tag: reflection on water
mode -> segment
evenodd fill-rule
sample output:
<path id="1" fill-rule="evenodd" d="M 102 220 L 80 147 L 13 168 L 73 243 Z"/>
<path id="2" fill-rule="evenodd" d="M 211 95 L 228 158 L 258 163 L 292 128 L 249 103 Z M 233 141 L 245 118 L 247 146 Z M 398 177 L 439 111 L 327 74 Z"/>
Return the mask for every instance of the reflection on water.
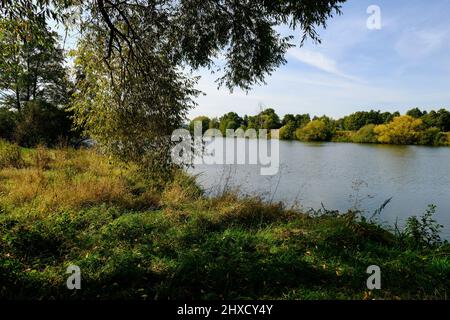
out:
<path id="1" fill-rule="evenodd" d="M 419 215 L 431 204 L 437 204 L 436 219 L 445 226 L 444 237 L 450 240 L 450 148 L 440 148 L 408 146 L 347 144 L 339 143 L 302 143 L 294 141 L 280 141 L 280 169 L 278 174 L 273 176 L 261 176 L 258 165 L 197 165 L 192 171 L 200 174 L 198 179 L 207 191 L 213 194 L 221 192 L 225 189 L 238 187 L 245 194 L 257 194 L 274 201 L 283 201 L 288 205 L 299 204 L 304 208 L 320 208 L 322 203 L 326 207 L 344 211 L 352 207 L 356 192 L 361 201 L 361 205 L 370 214 L 388 198 L 394 197 L 382 214 L 381 220 L 392 225 L 398 216 L 400 225 L 409 215 Z M 358 190 L 354 190 L 354 181 L 365 181 Z"/>

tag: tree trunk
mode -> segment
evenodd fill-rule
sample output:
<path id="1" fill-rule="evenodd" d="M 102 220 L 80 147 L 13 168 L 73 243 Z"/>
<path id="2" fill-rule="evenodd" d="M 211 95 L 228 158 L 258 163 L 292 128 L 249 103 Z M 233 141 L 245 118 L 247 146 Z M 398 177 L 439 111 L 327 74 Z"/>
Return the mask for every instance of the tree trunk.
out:
<path id="1" fill-rule="evenodd" d="M 19 87 L 16 81 L 16 91 L 15 89 L 16 97 L 16 107 L 19 113 L 21 112 L 21 107 L 20 96 Z"/>

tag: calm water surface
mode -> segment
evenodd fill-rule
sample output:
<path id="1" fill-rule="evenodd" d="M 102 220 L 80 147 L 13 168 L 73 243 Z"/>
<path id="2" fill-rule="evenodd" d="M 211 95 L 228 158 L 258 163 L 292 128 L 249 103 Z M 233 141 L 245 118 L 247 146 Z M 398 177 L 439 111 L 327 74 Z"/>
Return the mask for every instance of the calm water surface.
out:
<path id="1" fill-rule="evenodd" d="M 328 209 L 336 209 L 344 211 L 355 206 L 355 200 L 360 209 L 366 210 L 368 216 L 387 199 L 393 197 L 391 201 L 379 218 L 381 222 L 392 225 L 397 220 L 401 226 L 408 216 L 422 214 L 429 204 L 435 204 L 437 208 L 436 219 L 445 226 L 443 237 L 450 240 L 450 148 L 444 147 L 440 148 L 412 146 L 398 146 L 328 143 L 302 143 L 295 141 L 280 141 L 280 165 L 279 174 L 272 176 L 261 176 L 258 165 L 198 165 L 191 171 L 199 175 L 197 179 L 210 194 L 218 193 L 225 188 L 239 187 L 240 191 L 245 194 L 259 195 L 270 201 L 282 201 L 289 205 L 296 205 L 305 208 L 319 208 L 323 205 Z"/>

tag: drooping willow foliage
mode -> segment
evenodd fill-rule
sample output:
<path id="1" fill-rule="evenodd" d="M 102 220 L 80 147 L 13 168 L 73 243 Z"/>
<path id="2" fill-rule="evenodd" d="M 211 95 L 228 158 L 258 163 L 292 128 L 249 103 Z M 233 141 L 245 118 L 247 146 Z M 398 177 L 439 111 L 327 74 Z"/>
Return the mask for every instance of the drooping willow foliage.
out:
<path id="1" fill-rule="evenodd" d="M 0 13 L 5 16 L 32 20 L 53 19 L 78 30 L 80 36 L 77 50 L 74 52 L 75 60 L 77 90 L 73 98 L 73 108 L 77 123 L 107 151 L 123 160 L 136 162 L 147 172 L 161 174 L 170 172 L 173 166 L 170 160 L 170 135 L 173 129 L 180 127 L 189 109 L 195 106 L 194 99 L 199 92 L 195 89 L 196 79 L 189 76 L 186 70 L 207 67 L 220 69 L 218 83 L 231 89 L 238 87 L 247 90 L 261 82 L 284 62 L 286 52 L 292 45 L 293 36 L 283 36 L 277 30 L 278 26 L 284 25 L 301 33 L 301 44 L 308 38 L 320 43 L 317 28 L 326 26 L 327 19 L 340 12 L 341 4 L 346 0 L 260 0 L 97 0 L 93 1 L 81 0 L 2 0 Z"/>

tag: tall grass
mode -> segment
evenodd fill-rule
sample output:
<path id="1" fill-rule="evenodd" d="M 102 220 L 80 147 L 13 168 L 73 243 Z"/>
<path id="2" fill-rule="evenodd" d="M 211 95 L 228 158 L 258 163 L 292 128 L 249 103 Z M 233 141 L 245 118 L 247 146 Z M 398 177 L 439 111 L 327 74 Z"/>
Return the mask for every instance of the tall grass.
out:
<path id="1" fill-rule="evenodd" d="M 2 188 L 2 195 L 0 202 L 3 206 L 29 206 L 40 210 L 79 209 L 86 207 L 103 204 L 114 204 L 129 209 L 138 209 L 159 207 L 159 196 L 150 190 L 140 191 L 138 185 L 141 181 L 132 177 L 130 168 L 118 168 L 109 163 L 107 159 L 90 150 L 73 150 L 69 149 L 49 150 L 41 146 L 33 150 L 29 150 L 24 157 L 20 156 L 20 166 L 16 165 L 19 160 L 10 160 L 10 164 L 0 171 L 0 177 L 4 182 Z M 24 152 L 14 148 L 19 154 Z M 23 167 L 19 171 L 18 167 Z"/>
<path id="2" fill-rule="evenodd" d="M 19 168 L 23 166 L 23 160 L 21 148 L 18 145 L 9 143 L 5 141 L 0 139 L 0 169 L 10 167 Z"/>

